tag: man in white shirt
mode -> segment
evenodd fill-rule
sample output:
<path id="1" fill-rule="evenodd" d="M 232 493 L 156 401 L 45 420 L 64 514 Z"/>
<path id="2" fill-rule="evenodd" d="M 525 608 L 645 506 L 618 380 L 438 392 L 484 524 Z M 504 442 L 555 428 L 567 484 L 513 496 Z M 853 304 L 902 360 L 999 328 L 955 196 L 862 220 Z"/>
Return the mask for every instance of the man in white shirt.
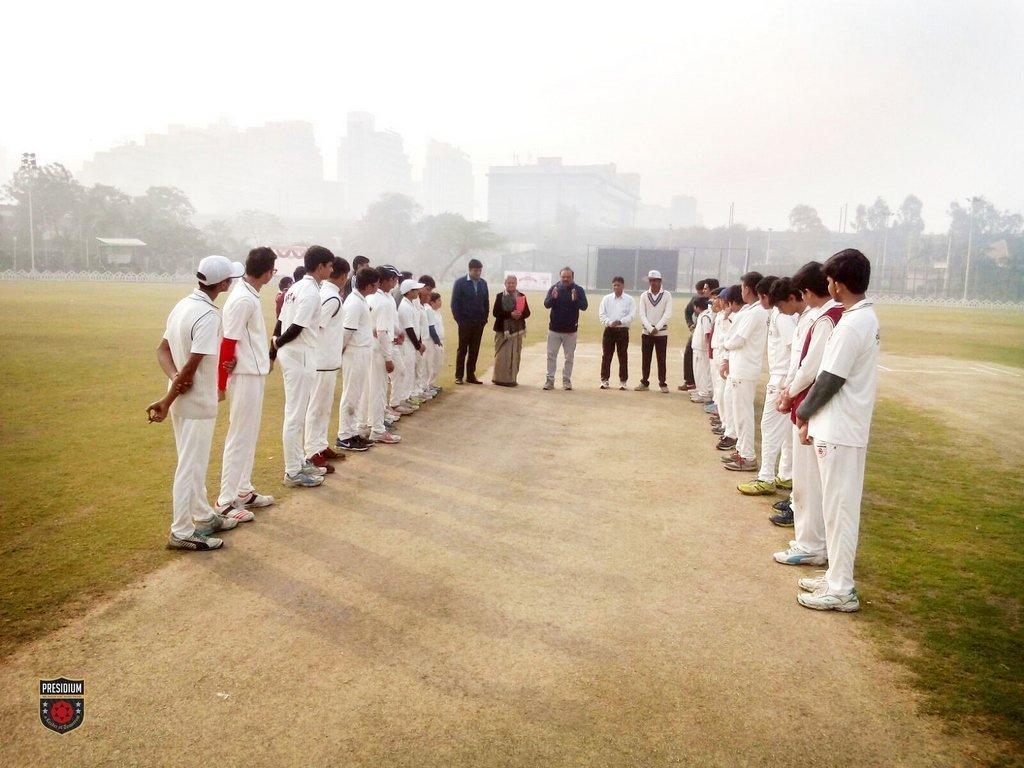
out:
<path id="1" fill-rule="evenodd" d="M 315 487 L 322 484 L 326 470 L 305 460 L 304 448 L 306 415 L 316 376 L 316 344 L 321 322 L 321 301 L 319 286 L 330 274 L 333 268 L 334 254 L 326 248 L 316 245 L 309 247 L 304 256 L 305 274 L 289 288 L 285 297 L 272 342 L 271 354 L 281 361 L 285 396 L 285 409 L 282 433 L 285 471 L 283 485 L 290 487 Z"/>
<path id="2" fill-rule="evenodd" d="M 251 249 L 247 257 L 244 277 L 234 284 L 225 303 L 223 313 L 223 336 L 218 374 L 218 391 L 226 394 L 230 404 L 230 421 L 222 458 L 221 487 L 216 511 L 245 521 L 253 519 L 252 509 L 266 508 L 274 503 L 274 496 L 257 494 L 251 482 L 256 446 L 259 435 L 266 377 L 270 372 L 269 344 L 259 292 L 273 278 L 276 255 L 269 247 Z"/>
<path id="3" fill-rule="evenodd" d="M 218 406 L 217 372 L 222 330 L 220 313 L 214 303 L 217 296 L 230 288 L 232 280 L 245 274 L 243 265 L 220 256 L 209 256 L 200 261 L 197 272 L 198 288 L 177 303 L 170 313 L 162 340 L 157 350 L 157 360 L 169 381 L 166 396 L 146 407 L 149 422 L 162 422 L 170 413 L 178 457 L 172 492 L 173 519 L 167 547 L 183 551 L 206 551 L 221 548 L 223 541 L 209 534 L 235 527 L 239 520 L 218 514 L 208 503 L 205 482 Z"/>
<path id="4" fill-rule="evenodd" d="M 629 328 L 635 317 L 636 311 L 636 302 L 632 297 L 624 292 L 624 277 L 617 276 L 612 278 L 612 292 L 602 298 L 599 308 L 599 319 L 604 328 L 602 339 L 602 357 L 600 373 L 601 389 L 608 389 L 613 351 L 617 355 L 620 390 L 625 390 L 628 379 L 628 354 Z"/>
<path id="5" fill-rule="evenodd" d="M 794 531 L 794 538 L 787 549 L 772 554 L 777 563 L 788 565 L 822 565 L 828 562 L 820 475 L 813 447 L 803 443 L 799 436 L 794 412 L 805 396 L 816 378 L 827 340 L 842 314 L 844 308 L 830 296 L 826 277 L 820 262 L 808 262 L 791 277 L 794 287 L 801 292 L 808 307 L 807 315 L 801 323 L 800 337 L 792 351 L 790 368 L 779 396 L 779 409 L 791 416 L 793 441 L 793 491 L 791 501 Z"/>
<path id="6" fill-rule="evenodd" d="M 340 405 L 339 428 L 336 446 L 342 450 L 363 452 L 373 445 L 362 433 L 369 405 L 373 333 L 374 329 L 367 297 L 375 293 L 379 285 L 379 273 L 371 267 L 362 267 L 357 274 L 355 288 L 344 303 L 343 368 L 344 387 Z"/>
<path id="7" fill-rule="evenodd" d="M 737 456 L 724 465 L 726 469 L 734 471 L 756 471 L 754 404 L 756 387 L 762 371 L 767 335 L 767 312 L 758 300 L 757 286 L 763 276 L 756 272 L 749 272 L 741 276 L 741 289 L 744 306 L 736 316 L 731 331 L 723 344 L 729 355 L 727 366 L 728 372 L 726 386 L 729 391 L 731 426 L 735 433 Z"/>
<path id="8" fill-rule="evenodd" d="M 394 356 L 399 352 L 394 343 L 394 334 L 397 321 L 397 309 L 390 294 L 400 275 L 394 268 L 384 265 L 377 269 L 379 282 L 376 292 L 368 298 L 374 333 L 369 381 L 366 422 L 369 426 L 369 442 L 397 445 L 402 439 L 388 428 L 388 421 L 397 421 L 399 414 L 388 414 L 388 377 L 395 372 Z"/>
<path id="9" fill-rule="evenodd" d="M 344 317 L 342 292 L 348 281 L 350 269 L 348 261 L 340 257 L 334 257 L 330 274 L 319 286 L 321 304 L 319 326 L 316 343 L 316 373 L 305 421 L 305 453 L 309 462 L 331 474 L 336 470 L 329 461 L 340 459 L 339 455 L 330 448 L 328 435 L 329 423 L 333 408 L 338 375 L 342 365 L 342 346 L 344 331 Z"/>
<path id="10" fill-rule="evenodd" d="M 859 250 L 846 249 L 834 255 L 824 264 L 830 295 L 844 306 L 843 315 L 828 339 L 815 382 L 797 410 L 797 424 L 803 441 L 812 440 L 820 472 L 829 566 L 823 578 L 800 579 L 799 585 L 804 591 L 798 595 L 798 602 L 807 608 L 851 612 L 859 610 L 859 599 L 853 578 L 854 565 L 858 538 L 866 452 L 876 395 L 878 358 L 880 341 L 879 324 L 871 302 L 864 297 L 870 280 L 870 262 Z"/>
<path id="11" fill-rule="evenodd" d="M 767 332 L 767 354 L 769 374 L 761 420 L 761 460 L 759 473 L 755 481 L 737 486 L 738 490 L 745 495 L 765 495 L 774 494 L 776 490 L 792 490 L 792 444 L 790 422 L 786 414 L 779 412 L 777 408 L 780 392 L 790 364 L 792 343 L 797 321 L 792 315 L 783 312 L 772 297 L 775 286 L 784 280 L 783 287 L 791 286 L 788 279 L 769 276 L 760 281 L 757 288 L 760 304 L 768 311 Z M 790 293 L 797 293 L 789 288 Z"/>
<path id="12" fill-rule="evenodd" d="M 700 404 L 707 404 L 712 402 L 713 384 L 708 345 L 708 339 L 712 329 L 712 318 L 711 301 L 708 296 L 697 296 L 694 301 L 694 310 L 696 314 L 690 343 L 692 362 L 692 367 L 695 383 L 695 390 L 690 397 L 691 401 Z"/>
<path id="13" fill-rule="evenodd" d="M 645 391 L 649 389 L 652 352 L 657 354 L 659 385 L 662 393 L 669 393 L 666 379 L 667 375 L 667 331 L 672 312 L 672 296 L 670 292 L 662 290 L 662 278 L 659 270 L 651 270 L 648 275 L 649 289 L 642 294 L 639 303 L 639 316 L 643 331 L 641 341 L 642 363 L 642 378 L 640 384 L 636 387 L 636 391 Z"/>

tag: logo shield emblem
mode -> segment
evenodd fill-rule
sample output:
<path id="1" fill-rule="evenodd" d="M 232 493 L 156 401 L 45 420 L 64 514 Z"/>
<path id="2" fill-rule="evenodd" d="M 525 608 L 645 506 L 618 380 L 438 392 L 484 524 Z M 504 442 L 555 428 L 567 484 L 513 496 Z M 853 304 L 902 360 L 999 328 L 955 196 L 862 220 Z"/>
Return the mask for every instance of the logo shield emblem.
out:
<path id="1" fill-rule="evenodd" d="M 63 678 L 52 680 L 40 680 L 40 720 L 45 727 L 59 734 L 63 734 L 75 729 L 82 724 L 84 717 L 84 681 L 77 681 Z"/>

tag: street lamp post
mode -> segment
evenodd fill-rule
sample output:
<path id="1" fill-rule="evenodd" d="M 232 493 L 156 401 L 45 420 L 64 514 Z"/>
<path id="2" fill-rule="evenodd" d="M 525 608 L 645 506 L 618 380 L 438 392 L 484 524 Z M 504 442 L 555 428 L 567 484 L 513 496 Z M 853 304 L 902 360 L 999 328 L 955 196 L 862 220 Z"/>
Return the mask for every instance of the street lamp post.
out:
<path id="1" fill-rule="evenodd" d="M 28 175 L 28 200 L 29 222 L 30 248 L 30 270 L 33 274 L 36 270 L 34 243 L 34 222 L 32 190 L 37 167 L 36 158 L 35 153 L 23 153 L 22 158 L 22 169 L 26 171 Z"/>
<path id="2" fill-rule="evenodd" d="M 973 224 L 975 204 L 976 197 L 968 200 L 970 204 L 969 225 L 969 234 L 967 246 L 964 285 L 962 298 L 966 301 L 968 294 L 969 278 L 970 274 L 973 231 Z"/>

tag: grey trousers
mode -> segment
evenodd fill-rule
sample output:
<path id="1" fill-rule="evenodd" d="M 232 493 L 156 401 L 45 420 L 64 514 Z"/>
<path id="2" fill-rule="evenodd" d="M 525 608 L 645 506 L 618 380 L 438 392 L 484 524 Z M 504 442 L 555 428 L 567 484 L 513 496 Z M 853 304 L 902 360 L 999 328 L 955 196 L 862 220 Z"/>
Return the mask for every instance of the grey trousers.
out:
<path id="1" fill-rule="evenodd" d="M 549 331 L 547 341 L 547 382 L 553 382 L 555 377 L 559 347 L 564 350 L 564 361 L 562 375 L 563 382 L 571 382 L 575 350 L 577 342 L 577 333 L 564 333 Z"/>

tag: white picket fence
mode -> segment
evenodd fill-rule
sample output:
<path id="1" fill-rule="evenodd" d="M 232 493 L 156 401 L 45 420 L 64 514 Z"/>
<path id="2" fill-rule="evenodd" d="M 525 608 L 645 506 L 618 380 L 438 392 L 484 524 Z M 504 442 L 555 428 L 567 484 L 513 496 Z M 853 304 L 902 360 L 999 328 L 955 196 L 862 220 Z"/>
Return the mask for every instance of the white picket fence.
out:
<path id="1" fill-rule="evenodd" d="M 5 270 L 0 272 L 0 280 L 15 281 L 21 280 L 53 282 L 113 282 L 136 283 L 192 283 L 196 281 L 195 274 L 147 273 L 84 271 L 31 272 L 22 270 Z"/>

